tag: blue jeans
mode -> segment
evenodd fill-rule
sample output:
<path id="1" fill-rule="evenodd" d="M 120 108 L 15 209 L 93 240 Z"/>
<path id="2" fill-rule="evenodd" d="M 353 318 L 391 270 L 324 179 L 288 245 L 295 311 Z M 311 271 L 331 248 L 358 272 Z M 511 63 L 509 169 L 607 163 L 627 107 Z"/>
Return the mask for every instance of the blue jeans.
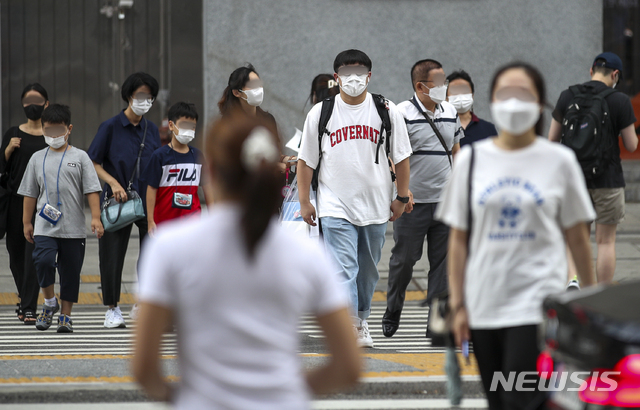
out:
<path id="1" fill-rule="evenodd" d="M 340 269 L 349 293 L 354 316 L 362 320 L 366 319 L 370 314 L 372 298 L 379 278 L 377 267 L 385 240 L 387 223 L 359 226 L 354 225 L 342 218 L 328 217 L 322 217 L 321 223 L 326 249 L 336 265 Z"/>

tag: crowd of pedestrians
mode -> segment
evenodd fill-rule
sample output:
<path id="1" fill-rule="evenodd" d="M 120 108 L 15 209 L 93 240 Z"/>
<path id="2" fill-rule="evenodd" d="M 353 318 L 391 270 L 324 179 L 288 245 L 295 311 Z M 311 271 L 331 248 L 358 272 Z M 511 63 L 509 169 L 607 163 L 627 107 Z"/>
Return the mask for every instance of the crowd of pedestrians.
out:
<path id="1" fill-rule="evenodd" d="M 206 134 L 204 153 L 191 146 L 199 118 L 195 105 L 177 101 L 167 112 L 171 143 L 162 147 L 157 126 L 145 118 L 158 93 L 158 82 L 147 73 L 133 73 L 121 87 L 125 110 L 101 124 L 86 153 L 70 145 L 72 126 L 70 107 L 49 102 L 46 90 L 39 84 L 29 84 L 21 96 L 28 122 L 5 131 L 0 156 L 1 183 L 8 191 L 7 248 L 19 298 L 18 318 L 42 331 L 48 329 L 59 310 L 57 332 L 73 333 L 72 306 L 77 302 L 85 241 L 84 196 L 91 208 L 91 229 L 99 239 L 99 263 L 106 329 L 127 326 L 119 304 L 124 261 L 133 224 L 138 227 L 142 256 L 139 261 L 139 299 L 129 316 L 138 321 L 133 372 L 149 395 L 184 408 L 308 408 L 310 395 L 340 389 L 356 382 L 361 366 L 357 347 L 373 348 L 369 319 L 388 222 L 393 222 L 393 246 L 390 259 L 386 310 L 380 324 L 385 337 L 392 337 L 400 327 L 405 294 L 426 241 L 429 266 L 426 305 L 446 300 L 452 326 L 441 342 L 450 349 L 472 344 L 490 409 L 542 408 L 545 399 L 543 391 L 491 391 L 493 373 L 535 371 L 539 348 L 535 332 L 542 319 L 541 300 L 568 288 L 611 282 L 615 268 L 615 229 L 624 217 L 624 195 L 618 135 L 629 152 L 638 148 L 630 98 L 614 89 L 624 72 L 619 57 L 608 52 L 595 57 L 589 82 L 571 87 L 559 97 L 548 132 L 542 126 L 547 93 L 543 77 L 533 65 L 517 62 L 498 68 L 489 86 L 493 124 L 474 114 L 476 84 L 464 69 L 448 73 L 437 59 L 421 59 L 410 68 L 413 96 L 397 105 L 382 96 L 368 92 L 374 64 L 363 51 L 350 49 L 336 55 L 332 74 L 320 74 L 313 79 L 298 157 L 283 155 L 275 117 L 261 108 L 265 89 L 258 73 L 250 63 L 233 71 L 218 103 L 220 115 Z M 310 226 L 320 225 L 325 251 L 314 242 L 290 234 L 273 221 L 282 201 L 283 174 L 295 161 L 301 217 Z M 297 355 L 297 322 L 304 313 L 316 316 L 332 358 L 325 365 L 301 376 Z M 174 326 L 179 335 L 181 380 L 175 393 L 162 377 L 159 355 L 163 332 Z M 123 204 L 139 196 L 145 216 L 116 230 L 104 229 L 100 205 L 111 199 Z M 575 127 L 577 99 L 598 99 L 605 120 Z M 592 266 L 588 227 L 595 221 L 598 250 L 596 268 Z M 54 294 L 55 272 L 60 276 L 60 302 Z M 42 310 L 36 315 L 39 288 L 45 298 Z M 201 218 L 201 197 L 211 210 Z M 581 152 L 577 139 L 596 149 Z"/>

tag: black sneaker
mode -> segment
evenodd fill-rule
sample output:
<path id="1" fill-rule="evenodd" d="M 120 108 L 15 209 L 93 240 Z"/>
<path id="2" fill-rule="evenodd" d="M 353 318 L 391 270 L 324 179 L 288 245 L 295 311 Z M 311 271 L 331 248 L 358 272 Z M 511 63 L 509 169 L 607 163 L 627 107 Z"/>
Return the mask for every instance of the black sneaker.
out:
<path id="1" fill-rule="evenodd" d="M 54 307 L 47 306 L 45 303 L 43 310 L 38 316 L 36 321 L 36 325 L 35 325 L 37 329 L 42 331 L 46 330 L 50 327 L 52 323 L 52 319 L 53 315 L 59 311 L 60 306 L 56 298 L 56 306 Z"/>
<path id="2" fill-rule="evenodd" d="M 59 317 L 58 327 L 57 329 L 57 333 L 73 333 L 73 329 L 72 322 L 71 318 L 67 315 L 61 314 Z"/>
<path id="3" fill-rule="evenodd" d="M 388 308 L 387 308 L 383 316 L 382 321 L 382 327 L 383 333 L 385 337 L 391 337 L 395 334 L 399 327 L 400 318 L 402 310 L 399 310 L 394 312 L 390 312 Z"/>

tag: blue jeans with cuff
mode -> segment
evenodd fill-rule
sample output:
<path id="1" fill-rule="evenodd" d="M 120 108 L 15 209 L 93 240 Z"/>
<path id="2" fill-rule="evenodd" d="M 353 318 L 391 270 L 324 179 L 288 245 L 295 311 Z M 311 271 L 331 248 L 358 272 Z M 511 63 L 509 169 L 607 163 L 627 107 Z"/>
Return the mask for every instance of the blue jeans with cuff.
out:
<path id="1" fill-rule="evenodd" d="M 385 240 L 385 235 L 387 227 L 387 223 L 358 226 L 354 225 L 345 219 L 332 217 L 322 217 L 321 223 L 326 249 L 336 266 L 340 268 L 348 290 L 353 311 L 352 315 L 360 320 L 366 320 L 370 314 L 372 298 L 379 278 L 379 273 L 377 267 Z"/>

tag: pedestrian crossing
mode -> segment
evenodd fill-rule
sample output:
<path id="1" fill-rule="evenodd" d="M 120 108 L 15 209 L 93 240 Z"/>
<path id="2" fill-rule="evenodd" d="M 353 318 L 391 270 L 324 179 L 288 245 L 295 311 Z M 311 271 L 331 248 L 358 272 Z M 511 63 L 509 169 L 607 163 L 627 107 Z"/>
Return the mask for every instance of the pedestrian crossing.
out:
<path id="1" fill-rule="evenodd" d="M 426 327 L 428 315 L 428 308 L 406 305 L 403 310 L 400 327 L 396 333 L 392 338 L 385 337 L 382 332 L 381 321 L 386 308 L 386 303 L 373 303 L 371 314 L 367 320 L 370 334 L 374 342 L 374 349 L 367 349 L 367 353 L 406 353 L 441 353 L 446 350 L 442 347 L 437 347 L 431 346 L 431 341 L 425 337 Z M 312 338 L 322 338 L 321 330 L 315 324 L 312 318 L 304 318 L 300 327 L 300 333 L 304 334 Z"/>
<path id="2" fill-rule="evenodd" d="M 107 329 L 103 327 L 105 308 L 101 306 L 85 306 L 79 305 L 74 307 L 73 318 L 74 334 L 57 334 L 56 329 L 56 317 L 50 329 L 46 331 L 37 331 L 34 326 L 25 325 L 17 319 L 11 308 L 0 310 L 0 355 L 5 356 L 89 355 L 129 355 L 133 353 L 133 345 L 132 332 L 135 327 L 135 322 L 129 319 L 125 313 L 127 329 Z M 432 353 L 443 352 L 444 348 L 431 346 L 431 342 L 425 336 L 428 309 L 415 306 L 406 306 L 403 312 L 401 326 L 393 338 L 387 338 L 382 334 L 381 321 L 385 308 L 384 303 L 375 303 L 372 309 L 372 314 L 368 320 L 370 333 L 374 341 L 374 349 L 368 349 L 366 353 Z M 323 339 L 322 333 L 312 317 L 304 317 L 299 327 L 300 334 L 313 340 Z M 176 333 L 169 333 L 164 335 L 161 351 L 162 355 L 172 356 L 177 354 Z M 311 351 L 322 343 L 311 343 L 309 347 L 305 347 L 301 353 L 320 353 Z"/>

